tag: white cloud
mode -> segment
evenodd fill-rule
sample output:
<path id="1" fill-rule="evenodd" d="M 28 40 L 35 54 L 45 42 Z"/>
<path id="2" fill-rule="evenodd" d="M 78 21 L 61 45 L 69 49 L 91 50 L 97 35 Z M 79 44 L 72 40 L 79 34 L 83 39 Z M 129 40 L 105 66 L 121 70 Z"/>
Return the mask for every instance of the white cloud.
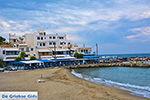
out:
<path id="1" fill-rule="evenodd" d="M 94 30 L 107 30 L 111 28 L 110 24 L 113 22 L 117 22 L 122 19 L 127 19 L 132 21 L 134 20 L 138 20 L 148 18 L 150 18 L 150 8 L 148 4 L 137 3 L 136 0 L 111 0 L 107 1 L 108 5 L 110 3 L 114 4 L 114 6 L 106 6 L 102 3 L 98 1 L 93 1 L 85 0 L 85 2 L 89 2 L 91 6 L 77 6 L 66 4 L 66 2 L 49 3 L 45 4 L 41 4 L 39 10 L 34 10 L 36 9 L 30 10 L 21 9 L 17 8 L 5 9 L 1 10 L 2 13 L 14 13 L 13 16 L 19 18 L 15 19 L 0 19 L 0 29 L 1 29 L 3 33 L 11 33 L 17 32 L 15 33 L 21 34 L 32 31 L 35 31 L 39 29 L 45 29 L 49 31 L 49 32 L 56 33 L 56 32 L 61 33 L 76 33 L 81 31 Z M 132 35 L 127 37 L 125 37 L 130 39 L 140 37 L 139 34 L 137 35 Z M 35 5 L 28 4 L 26 5 L 31 7 Z M 21 6 L 18 2 L 17 5 Z M 26 3 L 22 6 L 25 7 Z M 82 0 L 80 0 L 79 1 L 75 1 L 78 2 Z"/>
<path id="2" fill-rule="evenodd" d="M 75 42 L 83 42 L 88 41 L 86 39 L 80 36 L 79 36 L 72 34 L 68 34 L 67 36 L 68 40 Z"/>
<path id="3" fill-rule="evenodd" d="M 81 29 L 76 27 L 75 28 L 73 27 L 62 27 L 60 28 L 56 28 L 58 29 L 53 28 L 55 29 L 46 30 L 47 32 L 54 33 L 74 33 L 78 31 L 79 30 Z"/>
<path id="4" fill-rule="evenodd" d="M 133 40 L 147 41 L 150 41 L 150 25 L 149 27 L 135 28 L 130 30 L 134 33 L 136 33 L 136 35 L 130 35 L 125 37 L 125 38 Z"/>
<path id="5" fill-rule="evenodd" d="M 0 18 L 0 28 L 1 34 L 18 33 L 17 34 L 19 35 L 24 34 L 32 30 L 28 29 L 29 27 L 30 29 L 30 24 L 25 23 L 27 22 L 15 21 L 11 20 L 7 20 L 3 18 L 4 19 Z"/>
<path id="6" fill-rule="evenodd" d="M 150 26 L 148 27 L 136 28 L 135 28 L 131 30 L 135 33 L 138 33 L 142 35 L 147 35 L 145 36 L 150 35 Z"/>
<path id="7" fill-rule="evenodd" d="M 125 37 L 128 39 L 133 39 L 141 36 L 139 35 L 130 35 Z"/>

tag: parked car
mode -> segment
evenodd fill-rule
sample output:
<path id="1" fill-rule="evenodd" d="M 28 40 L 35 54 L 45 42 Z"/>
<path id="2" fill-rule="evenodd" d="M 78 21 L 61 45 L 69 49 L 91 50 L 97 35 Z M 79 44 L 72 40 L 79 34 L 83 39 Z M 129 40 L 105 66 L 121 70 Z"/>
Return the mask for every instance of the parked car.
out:
<path id="1" fill-rule="evenodd" d="M 0 72 L 4 72 L 4 68 L 0 68 Z"/>
<path id="2" fill-rule="evenodd" d="M 5 68 L 4 69 L 4 70 L 9 71 L 17 71 L 17 68 L 15 67 L 7 67 Z"/>

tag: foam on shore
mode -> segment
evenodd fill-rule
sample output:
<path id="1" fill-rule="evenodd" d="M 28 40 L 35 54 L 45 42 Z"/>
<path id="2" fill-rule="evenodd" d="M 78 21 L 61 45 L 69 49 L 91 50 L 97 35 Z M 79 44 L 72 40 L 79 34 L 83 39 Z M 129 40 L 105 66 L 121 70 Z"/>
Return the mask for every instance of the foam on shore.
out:
<path id="1" fill-rule="evenodd" d="M 83 75 L 83 74 L 75 72 L 73 69 L 71 73 L 77 77 L 84 79 L 88 81 L 90 81 L 94 83 L 103 85 L 111 87 L 118 88 L 124 90 L 130 91 L 131 93 L 129 94 L 131 94 L 142 97 L 149 98 L 150 98 L 150 87 L 146 86 L 140 86 L 127 83 L 123 83 L 117 82 L 111 80 L 107 80 L 99 78 L 94 77 L 90 77 L 86 78 L 88 77 L 85 78 Z"/>

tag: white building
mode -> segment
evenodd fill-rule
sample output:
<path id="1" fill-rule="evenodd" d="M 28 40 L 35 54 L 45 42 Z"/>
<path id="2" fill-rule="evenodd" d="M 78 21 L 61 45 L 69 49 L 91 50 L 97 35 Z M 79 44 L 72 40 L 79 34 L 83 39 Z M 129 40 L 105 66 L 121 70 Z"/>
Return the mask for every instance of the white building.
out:
<path id="1" fill-rule="evenodd" d="M 55 57 L 60 58 L 65 58 L 65 57 L 69 58 L 70 52 L 71 51 L 69 47 L 70 47 L 71 44 L 70 41 L 67 40 L 66 35 L 67 34 L 46 34 L 46 32 L 44 31 L 39 31 L 39 32 L 31 34 L 26 34 L 21 37 L 18 37 L 18 38 L 13 35 L 10 35 L 9 40 L 12 44 L 13 44 L 23 52 L 26 52 L 30 58 L 30 56 L 35 56 L 40 59 L 51 59 Z M 18 42 L 19 40 L 20 42 L 20 43 Z"/>
<path id="2" fill-rule="evenodd" d="M 9 39 L 10 43 L 11 43 L 16 47 L 22 52 L 26 52 L 27 56 L 28 54 L 28 59 L 32 56 L 34 56 L 39 59 L 45 59 L 62 58 L 75 58 L 70 56 L 70 55 L 76 53 L 74 52 L 84 53 L 82 54 L 88 53 L 89 55 L 92 51 L 92 49 L 90 48 L 81 48 L 76 45 L 73 44 L 67 39 L 66 34 L 57 34 L 59 33 L 53 34 L 48 34 L 43 30 L 40 31 L 32 34 L 24 34 L 22 37 L 18 37 L 14 35 L 8 35 L 10 36 Z"/>
<path id="3" fill-rule="evenodd" d="M 0 48 L 0 58 L 4 60 L 2 61 L 13 61 L 14 60 L 19 56 L 20 50 L 16 48 Z"/>
<path id="4" fill-rule="evenodd" d="M 91 54 L 92 50 L 92 48 L 79 47 L 78 49 L 77 47 L 77 52 L 85 55 Z"/>

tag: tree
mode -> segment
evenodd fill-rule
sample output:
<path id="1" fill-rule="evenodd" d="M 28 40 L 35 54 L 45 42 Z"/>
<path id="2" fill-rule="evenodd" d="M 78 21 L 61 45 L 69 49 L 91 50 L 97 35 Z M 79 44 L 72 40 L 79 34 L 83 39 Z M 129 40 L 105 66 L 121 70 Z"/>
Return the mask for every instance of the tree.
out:
<path id="1" fill-rule="evenodd" d="M 0 37 L 0 42 L 4 42 L 6 39 L 1 36 Z"/>
<path id="2" fill-rule="evenodd" d="M 25 58 L 26 54 L 25 52 L 21 52 L 20 56 L 23 60 Z"/>
<path id="3" fill-rule="evenodd" d="M 20 56 L 15 59 L 15 61 L 20 61 L 24 59 L 26 55 L 26 53 L 25 52 L 21 52 Z"/>
<path id="4" fill-rule="evenodd" d="M 75 52 L 74 57 L 79 58 L 83 58 L 84 54 L 76 53 Z"/>
<path id="5" fill-rule="evenodd" d="M 4 67 L 3 63 L 3 60 L 1 58 L 0 61 L 0 68 L 3 68 Z"/>
<path id="6" fill-rule="evenodd" d="M 30 59 L 31 60 L 35 60 L 38 59 L 34 56 L 31 56 Z"/>
<path id="7" fill-rule="evenodd" d="M 17 61 L 21 61 L 22 59 L 22 57 L 18 57 L 14 60 Z"/>

